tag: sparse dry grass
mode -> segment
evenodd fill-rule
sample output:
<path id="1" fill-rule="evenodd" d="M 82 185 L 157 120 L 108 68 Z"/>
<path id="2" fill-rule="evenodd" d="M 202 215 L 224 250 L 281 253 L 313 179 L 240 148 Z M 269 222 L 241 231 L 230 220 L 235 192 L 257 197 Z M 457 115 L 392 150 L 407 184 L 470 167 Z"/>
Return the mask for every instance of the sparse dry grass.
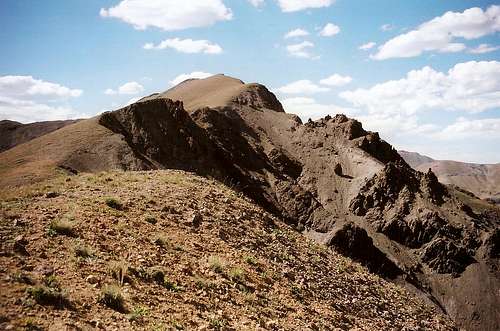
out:
<path id="1" fill-rule="evenodd" d="M 123 209 L 123 205 L 122 204 L 118 199 L 110 197 L 109 197 L 105 199 L 105 204 L 109 207 L 117 210 L 121 210 Z"/>
<path id="2" fill-rule="evenodd" d="M 45 298 L 65 292 L 52 289 L 55 283 L 64 284 L 68 301 L 75 305 L 70 323 L 85 323 L 94 320 L 112 329 L 180 330 L 213 329 L 277 329 L 290 330 L 341 328 L 385 329 L 396 328 L 449 330 L 449 322 L 398 287 L 368 273 L 363 267 L 311 241 L 229 189 L 213 181 L 176 171 L 83 174 L 39 185 L 36 194 L 19 195 L 0 202 L 5 215 L 17 215 L 26 224 L 12 228 L 12 218 L 0 217 L 0 225 L 10 243 L 19 234 L 38 239 L 29 243 L 29 256 L 0 257 L 0 267 L 14 274 L 21 272 L 38 284 L 34 286 L 15 280 L 7 281 L 1 276 L 0 308 L 16 327 L 21 327 L 27 317 L 35 315 L 40 328 L 47 328 L 62 319 L 68 321 L 60 311 L 38 304 L 34 296 Z M 68 213 L 78 217 L 78 239 L 68 236 L 49 237 L 44 234 L 48 224 L 39 219 L 59 219 Z M 57 266 L 57 279 L 40 280 L 35 272 L 21 270 L 22 265 L 39 265 L 42 260 L 42 267 Z M 203 211 L 204 221 L 195 233 L 186 222 L 193 213 Z M 102 203 L 107 196 L 127 203 L 126 210 L 116 210 Z M 75 255 L 79 257 L 92 256 L 92 263 L 74 263 Z M 147 215 L 153 215 L 158 221 L 154 227 L 143 221 Z M 45 197 L 46 190 L 62 192 L 60 196 L 49 199 Z M 117 314 L 114 310 L 124 313 L 130 304 L 130 314 Z M 8 251 L 8 245 L 0 243 L 2 251 Z M 25 307 L 26 297 L 34 303 Z M 386 314 L 380 315 L 380 301 Z M 269 226 L 265 219 L 272 219 L 273 227 Z M 31 294 L 26 294 L 26 288 L 34 288 Z M 237 219 L 243 212 L 247 215 L 244 219 Z M 169 211 L 162 211 L 168 205 Z"/>
<path id="3" fill-rule="evenodd" d="M 217 256 L 211 256 L 208 258 L 208 262 L 211 269 L 217 273 L 223 273 L 226 266 L 226 262 L 224 260 Z"/>
<path id="4" fill-rule="evenodd" d="M 108 266 L 108 269 L 110 274 L 114 279 L 118 281 L 120 285 L 123 285 L 125 281 L 129 279 L 127 274 L 128 270 L 128 264 L 125 260 L 121 260 L 119 261 L 111 261 Z"/>
<path id="5" fill-rule="evenodd" d="M 73 217 L 66 216 L 65 217 L 58 219 L 54 220 L 50 223 L 48 231 L 49 235 L 57 235 L 55 234 L 70 236 L 75 236 L 76 234 L 75 227 L 75 223 L 72 218 Z"/>
<path id="6" fill-rule="evenodd" d="M 111 284 L 113 285 L 106 285 L 102 288 L 101 293 L 100 302 L 101 302 L 108 307 L 112 309 L 122 313 L 126 312 L 125 301 L 120 286 Z"/>

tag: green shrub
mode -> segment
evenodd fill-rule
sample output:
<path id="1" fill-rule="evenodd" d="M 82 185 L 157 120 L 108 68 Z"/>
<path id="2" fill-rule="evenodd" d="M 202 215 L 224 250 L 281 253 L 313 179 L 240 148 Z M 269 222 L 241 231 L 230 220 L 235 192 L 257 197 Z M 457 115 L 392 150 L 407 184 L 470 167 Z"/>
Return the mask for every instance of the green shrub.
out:
<path id="1" fill-rule="evenodd" d="M 67 305 L 67 299 L 64 293 L 58 288 L 53 288 L 48 286 L 42 285 L 31 287 L 26 290 L 33 298 L 38 304 L 44 305 L 63 306 Z"/>
<path id="2" fill-rule="evenodd" d="M 170 280 L 165 278 L 164 280 L 164 284 L 163 284 L 165 288 L 171 291 L 176 292 L 181 291 L 182 288 L 178 286 L 178 284 Z"/>
<path id="3" fill-rule="evenodd" d="M 210 256 L 208 260 L 209 265 L 212 270 L 218 273 L 222 273 L 223 272 L 225 267 L 225 263 L 217 256 Z"/>
<path id="4" fill-rule="evenodd" d="M 161 235 L 159 235 L 154 239 L 153 243 L 160 247 L 165 248 L 168 246 L 168 240 L 165 236 Z"/>
<path id="5" fill-rule="evenodd" d="M 90 247 L 82 244 L 77 244 L 74 248 L 74 254 L 76 257 L 87 258 L 91 257 L 93 255 L 92 251 Z"/>
<path id="6" fill-rule="evenodd" d="M 48 275 L 50 276 L 46 276 L 43 280 L 44 285 L 45 285 L 48 287 L 58 290 L 60 290 L 60 286 L 59 281 L 58 281 L 56 276 L 54 275 Z"/>
<path id="7" fill-rule="evenodd" d="M 117 285 L 107 285 L 102 288 L 100 302 L 112 309 L 122 313 L 126 311 L 125 306 L 125 302 L 123 296 L 121 292 L 121 288 Z"/>
<path id="8" fill-rule="evenodd" d="M 197 277 L 195 280 L 195 284 L 198 289 L 209 289 L 213 287 L 213 284 L 207 279 L 201 277 Z"/>
<path id="9" fill-rule="evenodd" d="M 247 264 L 252 265 L 254 266 L 258 264 L 257 259 L 252 255 L 245 255 L 244 258 L 244 260 Z"/>
<path id="10" fill-rule="evenodd" d="M 123 207 L 122 203 L 118 200 L 114 198 L 106 198 L 105 201 L 106 205 L 111 208 L 118 210 L 122 210 L 123 208 Z"/>
<path id="11" fill-rule="evenodd" d="M 177 321 L 176 320 L 172 320 L 171 323 L 172 327 L 176 330 L 183 330 L 185 329 L 183 325 Z"/>
<path id="12" fill-rule="evenodd" d="M 132 311 L 128 316 L 128 319 L 131 321 L 141 321 L 145 315 L 146 316 L 149 312 L 148 309 L 144 307 L 135 307 Z"/>
<path id="13" fill-rule="evenodd" d="M 156 225 L 157 221 L 155 217 L 151 216 L 146 216 L 145 219 L 145 221 L 149 223 L 154 225 L 155 223 Z"/>
<path id="14" fill-rule="evenodd" d="M 216 330 L 221 330 L 227 325 L 227 321 L 221 318 L 212 317 L 214 318 L 210 318 L 209 323 L 211 328 L 215 329 Z"/>
<path id="15" fill-rule="evenodd" d="M 74 222 L 70 221 L 67 217 L 55 220 L 54 220 L 50 223 L 48 231 L 48 234 L 52 236 L 57 234 L 69 236 L 75 236 Z"/>
<path id="16" fill-rule="evenodd" d="M 165 275 L 163 271 L 158 269 L 154 269 L 148 272 L 148 278 L 153 280 L 157 283 L 161 285 L 164 285 L 165 281 Z"/>
<path id="17" fill-rule="evenodd" d="M 229 273 L 229 276 L 233 281 L 238 282 L 243 282 L 245 278 L 245 272 L 243 269 L 235 267 L 236 268 L 232 268 Z"/>

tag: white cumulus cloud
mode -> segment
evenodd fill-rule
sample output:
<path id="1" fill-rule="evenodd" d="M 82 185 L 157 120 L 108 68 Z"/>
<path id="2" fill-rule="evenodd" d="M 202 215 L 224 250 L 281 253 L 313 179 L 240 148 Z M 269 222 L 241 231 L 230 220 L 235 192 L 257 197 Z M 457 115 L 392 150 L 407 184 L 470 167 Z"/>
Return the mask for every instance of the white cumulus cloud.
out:
<path id="1" fill-rule="evenodd" d="M 207 40 L 200 40 L 184 39 L 174 38 L 172 39 L 167 39 L 161 42 L 157 45 L 150 43 L 145 44 L 142 48 L 149 50 L 160 50 L 170 48 L 175 50 L 179 52 L 192 54 L 196 53 L 213 54 L 219 54 L 223 51 L 222 47 L 217 44 L 211 42 Z"/>
<path id="2" fill-rule="evenodd" d="M 493 5 L 484 11 L 480 8 L 476 7 L 468 9 L 463 12 L 447 12 L 443 15 L 435 18 L 422 24 L 414 30 L 408 32 L 397 36 L 391 39 L 378 48 L 378 52 L 371 57 L 377 60 L 383 60 L 393 58 L 403 58 L 419 56 L 424 52 L 432 51 L 445 52 L 457 52 L 465 50 L 466 46 L 461 42 L 456 42 L 456 39 L 463 39 L 467 40 L 476 39 L 500 31 L 500 6 Z"/>
<path id="3" fill-rule="evenodd" d="M 338 74 L 334 74 L 330 76 L 321 80 L 320 79 L 320 83 L 324 85 L 337 87 L 346 85 L 352 82 L 352 77 L 348 76 L 343 76 Z"/>
<path id="4" fill-rule="evenodd" d="M 359 46 L 359 49 L 362 50 L 367 50 L 372 49 L 375 45 L 376 47 L 376 43 L 374 42 L 369 42 Z"/>
<path id="5" fill-rule="evenodd" d="M 362 107 L 370 113 L 401 114 L 409 115 L 428 110 L 438 110 L 461 111 L 472 113 L 482 112 L 486 110 L 500 107 L 500 62 L 494 61 L 485 61 L 479 62 L 472 61 L 463 63 L 458 63 L 447 72 L 439 72 L 428 66 L 418 70 L 413 70 L 408 73 L 405 78 L 384 82 L 367 89 L 360 89 L 342 92 L 338 95 L 357 107 Z"/>
<path id="6" fill-rule="evenodd" d="M 288 84 L 277 89 L 279 92 L 287 94 L 311 94 L 330 91 L 330 88 L 320 86 L 314 83 L 309 80 L 299 80 Z"/>
<path id="7" fill-rule="evenodd" d="M 325 37 L 330 37 L 340 33 L 340 27 L 332 23 L 328 23 L 320 30 L 319 35 Z"/>
<path id="8" fill-rule="evenodd" d="M 71 89 L 56 83 L 47 82 L 42 80 L 35 79 L 31 76 L 0 76 L 0 96 L 19 98 L 33 98 L 37 97 L 56 98 L 80 97 L 83 92 L 81 89 Z"/>
<path id="9" fill-rule="evenodd" d="M 488 44 L 481 44 L 476 47 L 471 49 L 469 49 L 469 53 L 476 54 L 482 54 L 492 52 L 500 49 L 500 46 L 492 46 Z"/>
<path id="10" fill-rule="evenodd" d="M 209 26 L 219 21 L 231 20 L 233 16 L 231 9 L 227 8 L 224 4 L 222 0 L 191 0 L 187 1 L 167 0 L 123 0 L 115 6 L 107 9 L 103 8 L 100 11 L 100 16 L 108 18 L 116 18 L 134 26 L 136 29 L 143 30 L 149 27 L 154 27 L 169 31 L 191 28 Z"/>
<path id="11" fill-rule="evenodd" d="M 292 30 L 287 33 L 284 37 L 285 39 L 297 37 L 301 37 L 308 36 L 309 34 L 309 32 L 303 29 L 299 28 Z"/>
<path id="12" fill-rule="evenodd" d="M 446 140 L 455 139 L 482 138 L 490 138 L 500 139 L 500 118 L 472 119 L 468 119 L 460 116 L 455 122 L 436 133 L 434 136 L 440 139 Z"/>
<path id="13" fill-rule="evenodd" d="M 309 52 L 309 49 L 314 47 L 314 43 L 307 41 L 303 41 L 303 42 L 296 44 L 287 45 L 286 48 L 289 55 L 294 57 L 303 58 L 316 58 L 313 54 Z"/>
<path id="14" fill-rule="evenodd" d="M 25 123 L 30 122 L 48 120 L 56 120 L 86 117 L 87 115 L 80 113 L 72 108 L 68 103 L 69 99 L 78 97 L 82 95 L 83 91 L 79 89 L 72 89 L 59 84 L 36 79 L 31 76 L 0 76 L 0 119 L 8 119 Z"/>
<path id="15" fill-rule="evenodd" d="M 292 12 L 299 11 L 311 8 L 322 8 L 331 6 L 336 0 L 277 0 L 280 7 L 283 12 Z"/>
<path id="16" fill-rule="evenodd" d="M 105 94 L 110 95 L 120 94 L 121 95 L 132 95 L 140 93 L 144 91 L 144 87 L 140 84 L 134 81 L 130 82 L 128 82 L 122 85 L 116 90 L 111 89 L 109 88 L 104 91 Z"/>
<path id="17" fill-rule="evenodd" d="M 253 6 L 257 8 L 258 8 L 264 5 L 265 4 L 265 0 L 248 0 L 249 3 Z"/>
<path id="18" fill-rule="evenodd" d="M 170 82 L 171 85 L 177 85 L 186 80 L 191 79 L 203 79 L 208 77 L 213 76 L 213 74 L 205 72 L 200 71 L 196 71 L 186 74 L 181 74 L 176 77 L 172 80 Z"/>

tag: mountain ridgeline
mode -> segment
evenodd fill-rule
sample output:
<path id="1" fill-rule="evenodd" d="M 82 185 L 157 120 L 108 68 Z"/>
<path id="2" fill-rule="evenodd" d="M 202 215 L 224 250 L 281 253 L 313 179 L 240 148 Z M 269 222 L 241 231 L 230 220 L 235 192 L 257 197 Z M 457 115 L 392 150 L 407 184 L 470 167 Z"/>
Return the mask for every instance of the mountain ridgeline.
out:
<path id="1" fill-rule="evenodd" d="M 500 281 L 500 213 L 498 208 L 440 183 L 432 171 L 420 172 L 411 168 L 396 151 L 376 133 L 365 131 L 359 121 L 338 115 L 304 123 L 295 115 L 285 113 L 278 99 L 260 84 L 245 84 L 239 80 L 218 74 L 206 79 L 186 81 L 163 93 L 154 94 L 124 108 L 67 126 L 0 153 L 0 187 L 17 186 L 48 178 L 61 171 L 73 173 L 115 170 L 139 170 L 178 169 L 213 178 L 237 189 L 258 204 L 309 237 L 336 250 L 365 265 L 370 271 L 406 287 L 454 319 L 457 325 L 468 330 L 500 330 L 500 298 L 498 294 Z"/>

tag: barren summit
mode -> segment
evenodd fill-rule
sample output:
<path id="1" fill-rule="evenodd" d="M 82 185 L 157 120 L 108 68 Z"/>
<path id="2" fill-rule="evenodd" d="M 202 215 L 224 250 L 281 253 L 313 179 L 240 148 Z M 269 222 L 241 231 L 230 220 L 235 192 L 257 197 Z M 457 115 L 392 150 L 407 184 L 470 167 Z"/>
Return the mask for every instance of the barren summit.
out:
<path id="1" fill-rule="evenodd" d="M 41 182 L 51 178 L 70 178 L 76 187 L 57 186 L 63 195 L 77 199 L 76 190 L 84 189 L 85 176 L 98 180 L 92 173 L 107 171 L 151 170 L 152 177 L 161 176 L 154 171 L 169 169 L 188 171 L 230 186 L 291 229 L 299 242 L 306 236 L 330 250 L 339 252 L 364 266 L 368 271 L 405 288 L 433 309 L 449 316 L 458 326 L 471 330 L 497 330 L 500 320 L 498 288 L 499 280 L 499 208 L 441 184 L 432 171 L 424 173 L 412 169 L 389 143 L 381 139 L 377 133 L 364 130 L 361 123 L 342 114 L 304 123 L 295 115 L 285 113 L 280 102 L 265 86 L 245 83 L 222 74 L 204 79 L 186 81 L 165 92 L 146 97 L 124 108 L 73 124 L 0 153 L 0 185 L 5 188 Z M 114 230 L 119 221 L 132 222 L 129 213 L 137 212 L 134 193 L 126 199 L 133 201 L 117 214 L 99 216 Z M 284 268 L 281 275 L 300 283 L 300 289 L 317 286 L 316 280 L 305 277 L 303 271 Z M 37 220 L 32 216 L 28 221 L 43 224 L 62 217 L 63 211 L 52 211 L 50 215 Z M 213 198 L 204 194 L 200 203 L 192 203 L 189 212 L 210 213 L 201 206 Z M 217 234 L 224 243 L 234 240 L 233 235 L 246 236 L 245 230 L 232 235 L 221 230 Z M 6 252 L 17 244 L 14 236 L 27 230 L 9 231 Z M 140 206 L 144 212 L 152 212 L 159 218 L 157 202 Z M 3 217 L 4 224 L 23 219 L 22 213 Z M 121 176 L 136 176 L 126 171 L 117 176 L 116 189 L 120 188 Z M 2 204 L 17 212 L 9 203 L 25 201 L 15 198 Z M 182 213 L 171 220 L 181 224 L 186 216 Z M 5 263 L 10 263 L 20 255 L 5 256 Z M 348 309 L 362 310 L 364 306 L 353 303 Z M 228 327 L 236 327 L 236 319 L 228 318 Z M 26 234 L 30 236 L 44 236 L 41 230 Z M 432 329 L 436 325 L 424 323 L 418 327 Z M 29 241 L 22 245 L 28 253 L 32 247 Z M 138 181 L 154 191 L 142 177 Z M 246 217 L 233 220 L 240 226 Z M 374 321 L 369 328 L 385 325 Z M 343 327 L 355 327 L 355 323 L 347 322 Z M 180 178 L 191 178 L 186 173 L 179 173 Z M 326 288 L 324 295 L 336 297 Z M 292 318 L 289 312 L 279 318 Z M 322 324 L 326 329 L 336 324 Z M 193 225 L 201 220 L 191 219 Z M 36 248 L 33 254 L 42 254 Z M 288 252 L 293 245 L 282 250 Z"/>
<path id="2" fill-rule="evenodd" d="M 223 74 L 219 74 L 205 79 L 189 79 L 162 93 L 150 96 L 141 100 L 148 100 L 154 98 L 166 98 L 174 100 L 182 100 L 186 110 L 191 111 L 205 107 L 215 108 L 220 107 L 225 107 L 233 105 L 249 106 L 255 108 L 266 108 L 280 112 L 284 112 L 283 107 L 274 94 L 269 91 L 265 86 L 256 83 L 246 84 L 241 80 L 227 76 Z"/>

